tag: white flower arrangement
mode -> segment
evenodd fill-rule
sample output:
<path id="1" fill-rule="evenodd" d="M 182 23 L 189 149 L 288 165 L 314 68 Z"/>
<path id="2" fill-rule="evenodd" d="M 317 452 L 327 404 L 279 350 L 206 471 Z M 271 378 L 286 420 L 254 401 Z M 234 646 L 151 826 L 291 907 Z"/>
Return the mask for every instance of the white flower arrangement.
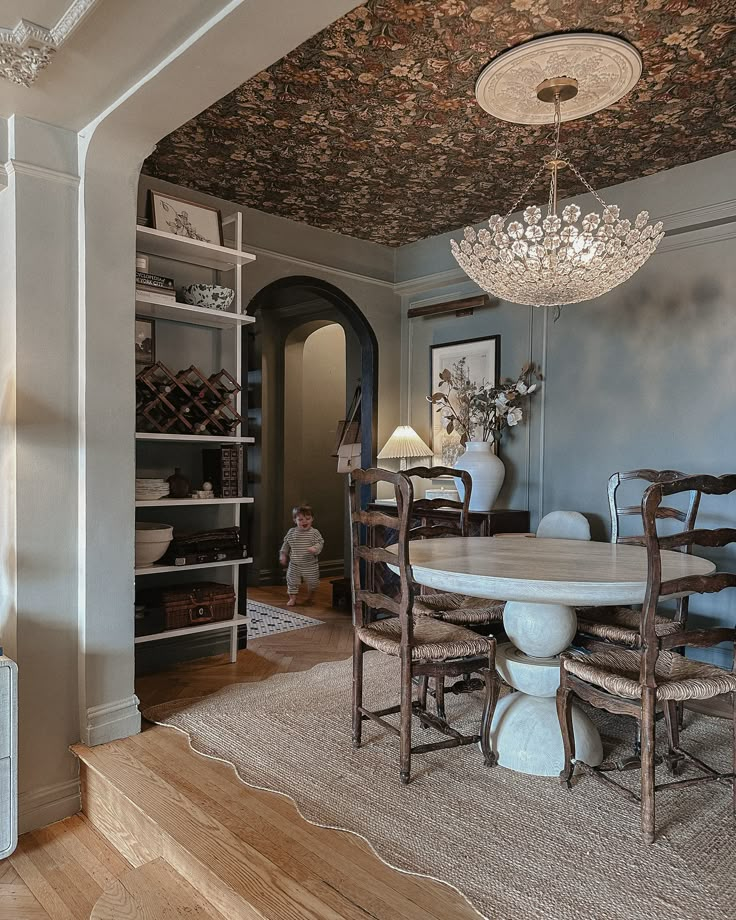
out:
<path id="1" fill-rule="evenodd" d="M 523 367 L 517 380 L 508 379 L 496 386 L 483 382 L 477 384 L 470 381 L 464 357 L 449 369 L 444 369 L 440 375 L 438 390 L 428 398 L 440 414 L 443 426 L 448 434 L 457 433 L 463 446 L 471 439 L 500 442 L 504 428 L 517 426 L 525 417 L 519 402 L 538 390 L 538 383 L 531 380 L 541 381 L 543 377 L 536 364 L 530 362 Z"/>

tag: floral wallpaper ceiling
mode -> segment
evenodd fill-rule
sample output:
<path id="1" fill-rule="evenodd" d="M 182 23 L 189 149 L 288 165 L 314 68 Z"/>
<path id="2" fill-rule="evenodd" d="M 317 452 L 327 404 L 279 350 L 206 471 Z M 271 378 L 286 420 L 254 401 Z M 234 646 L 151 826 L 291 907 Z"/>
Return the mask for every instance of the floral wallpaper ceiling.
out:
<path id="1" fill-rule="evenodd" d="M 277 215 L 394 247 L 506 212 L 539 165 L 550 128 L 517 126 L 492 119 L 474 100 L 474 83 L 481 69 L 500 52 L 538 36 L 560 31 L 601 31 L 632 41 L 644 58 L 644 74 L 633 91 L 612 108 L 562 126 L 564 144 L 587 179 L 600 188 L 732 150 L 736 133 L 736 82 L 733 75 L 736 0 L 369 0 L 162 140 L 143 168 L 148 174 Z M 579 190 L 569 175 L 562 175 L 562 194 Z M 541 204 L 546 192 L 540 184 L 538 195 Z"/>

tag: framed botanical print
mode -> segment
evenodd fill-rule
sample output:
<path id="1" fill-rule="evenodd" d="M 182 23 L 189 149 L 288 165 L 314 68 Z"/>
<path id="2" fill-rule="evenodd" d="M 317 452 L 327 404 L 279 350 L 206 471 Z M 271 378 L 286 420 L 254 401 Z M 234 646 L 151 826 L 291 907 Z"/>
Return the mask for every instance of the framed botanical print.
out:
<path id="1" fill-rule="evenodd" d="M 153 228 L 176 235 L 223 246 L 222 221 L 220 211 L 216 208 L 183 200 L 173 196 L 152 190 L 150 190 L 151 215 Z"/>
<path id="2" fill-rule="evenodd" d="M 153 319 L 146 317 L 135 317 L 135 363 L 138 368 L 154 364 L 156 360 L 155 353 L 155 323 Z"/>
<path id="3" fill-rule="evenodd" d="M 497 385 L 499 380 L 500 356 L 500 335 L 434 345 L 430 347 L 430 396 L 437 391 L 444 371 L 448 371 L 452 377 L 453 386 L 460 389 L 469 383 Z M 446 432 L 442 415 L 434 404 L 430 404 L 433 454 L 435 465 L 452 466 L 462 451 L 460 435 L 457 431 Z M 454 406 L 457 411 L 461 406 Z"/>

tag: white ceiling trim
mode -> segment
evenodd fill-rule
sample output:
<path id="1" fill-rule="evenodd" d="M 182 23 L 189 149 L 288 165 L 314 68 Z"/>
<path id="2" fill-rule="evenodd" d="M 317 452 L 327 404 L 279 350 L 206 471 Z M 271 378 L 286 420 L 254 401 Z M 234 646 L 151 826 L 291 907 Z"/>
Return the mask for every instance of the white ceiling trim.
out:
<path id="1" fill-rule="evenodd" d="M 0 27 L 0 76 L 14 83 L 28 87 L 32 85 L 38 75 L 49 63 L 54 52 L 58 49 L 99 0 L 73 0 L 70 6 L 55 25 L 50 29 L 22 18 L 13 29 Z"/>

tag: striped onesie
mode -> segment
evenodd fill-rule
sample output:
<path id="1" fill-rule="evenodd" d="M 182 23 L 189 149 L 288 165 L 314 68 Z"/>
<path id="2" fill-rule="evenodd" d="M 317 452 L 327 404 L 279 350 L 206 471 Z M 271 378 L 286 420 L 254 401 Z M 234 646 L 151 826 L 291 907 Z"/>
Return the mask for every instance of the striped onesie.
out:
<path id="1" fill-rule="evenodd" d="M 280 552 L 286 555 L 289 561 L 286 576 L 288 594 L 297 595 L 302 578 L 310 592 L 314 591 L 318 585 L 319 575 L 318 555 L 310 553 L 306 550 L 316 546 L 319 552 L 323 550 L 324 541 L 319 531 L 312 527 L 305 529 L 298 527 L 293 527 L 286 534 Z"/>

